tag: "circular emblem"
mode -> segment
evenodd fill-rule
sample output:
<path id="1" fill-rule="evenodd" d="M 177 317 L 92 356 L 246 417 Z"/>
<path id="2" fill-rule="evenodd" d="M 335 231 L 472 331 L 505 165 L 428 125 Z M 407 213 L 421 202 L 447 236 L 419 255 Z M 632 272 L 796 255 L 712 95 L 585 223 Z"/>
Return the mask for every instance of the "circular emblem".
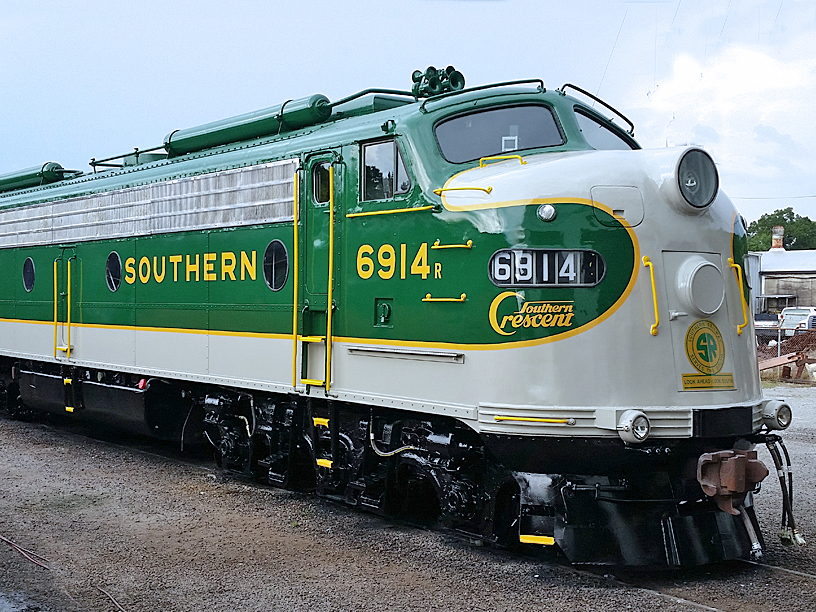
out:
<path id="1" fill-rule="evenodd" d="M 698 320 L 689 327 L 685 337 L 685 351 L 690 362 L 701 374 L 714 375 L 722 370 L 725 360 L 725 348 L 723 338 L 718 328 L 713 322 L 706 320 Z"/>

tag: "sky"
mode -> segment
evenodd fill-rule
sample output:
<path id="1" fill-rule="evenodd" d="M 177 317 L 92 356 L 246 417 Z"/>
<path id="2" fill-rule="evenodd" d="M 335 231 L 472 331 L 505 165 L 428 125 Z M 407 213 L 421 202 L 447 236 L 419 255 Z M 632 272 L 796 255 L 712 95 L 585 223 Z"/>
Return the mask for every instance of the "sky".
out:
<path id="1" fill-rule="evenodd" d="M 254 0 L 150 0 L 106 2 L 75 0 L 0 0 L 0 174 L 55 161 L 67 168 L 89 171 L 88 161 L 161 145 L 166 133 L 321 92 L 333 101 L 370 87 L 410 90 L 413 70 L 453 65 L 464 74 L 468 86 L 526 78 L 542 78 L 549 89 L 571 82 L 601 97 L 635 122 L 635 137 L 646 149 L 688 144 L 703 145 L 718 163 L 722 187 L 748 221 L 786 206 L 816 221 L 816 122 L 811 111 L 816 99 L 816 2 L 809 0 L 384 0 L 283 2 Z"/>

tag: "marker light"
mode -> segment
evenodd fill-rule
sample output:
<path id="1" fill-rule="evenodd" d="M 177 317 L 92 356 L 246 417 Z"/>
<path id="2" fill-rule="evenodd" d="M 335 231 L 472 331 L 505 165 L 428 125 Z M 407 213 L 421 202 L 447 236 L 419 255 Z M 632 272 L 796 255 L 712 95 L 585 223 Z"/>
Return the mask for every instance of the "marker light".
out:
<path id="1" fill-rule="evenodd" d="M 685 153 L 679 163 L 677 175 L 680 191 L 686 202 L 696 209 L 703 209 L 712 203 L 718 192 L 718 175 L 715 164 L 708 154 L 698 149 L 692 149 Z"/>
<path id="2" fill-rule="evenodd" d="M 763 422 L 769 430 L 783 430 L 788 428 L 792 420 L 792 410 L 788 404 L 777 400 L 770 400 L 765 405 L 762 412 Z"/>
<path id="3" fill-rule="evenodd" d="M 642 411 L 636 410 L 626 410 L 621 416 L 617 427 L 617 431 L 621 439 L 628 444 L 637 444 L 646 440 L 650 433 L 650 423 L 648 418 Z"/>
<path id="4" fill-rule="evenodd" d="M 542 221 L 547 222 L 554 220 L 556 216 L 556 210 L 554 206 L 547 204 L 543 205 L 540 205 L 537 210 L 537 214 L 538 218 Z"/>

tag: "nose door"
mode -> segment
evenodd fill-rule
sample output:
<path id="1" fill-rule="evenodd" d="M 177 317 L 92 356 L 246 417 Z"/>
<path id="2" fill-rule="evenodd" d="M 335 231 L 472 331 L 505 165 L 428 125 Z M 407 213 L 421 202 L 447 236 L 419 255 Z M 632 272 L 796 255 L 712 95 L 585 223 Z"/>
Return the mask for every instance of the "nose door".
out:
<path id="1" fill-rule="evenodd" d="M 718 254 L 685 252 L 663 252 L 663 258 L 671 333 L 677 378 L 678 391 L 734 390 L 734 364 L 731 341 L 731 331 L 727 306 L 726 275 L 731 271 Z"/>

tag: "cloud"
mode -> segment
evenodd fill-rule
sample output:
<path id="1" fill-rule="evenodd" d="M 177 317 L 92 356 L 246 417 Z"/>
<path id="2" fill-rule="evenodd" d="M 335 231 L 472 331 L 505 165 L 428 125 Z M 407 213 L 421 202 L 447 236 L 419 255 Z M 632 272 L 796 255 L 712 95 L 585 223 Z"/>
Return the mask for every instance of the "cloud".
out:
<path id="1" fill-rule="evenodd" d="M 810 109 L 816 96 L 816 56 L 799 38 L 780 49 L 735 45 L 724 47 L 704 60 L 685 53 L 677 57 L 669 74 L 652 87 L 647 96 L 639 95 L 646 102 L 632 113 L 638 118 L 638 139 L 646 147 L 689 144 L 703 145 L 713 154 L 721 173 L 723 188 L 735 197 L 762 194 L 768 197 L 793 196 L 816 192 L 816 122 L 812 121 Z M 812 210 L 797 212 L 813 214 L 814 200 L 802 200 L 802 206 Z"/>

